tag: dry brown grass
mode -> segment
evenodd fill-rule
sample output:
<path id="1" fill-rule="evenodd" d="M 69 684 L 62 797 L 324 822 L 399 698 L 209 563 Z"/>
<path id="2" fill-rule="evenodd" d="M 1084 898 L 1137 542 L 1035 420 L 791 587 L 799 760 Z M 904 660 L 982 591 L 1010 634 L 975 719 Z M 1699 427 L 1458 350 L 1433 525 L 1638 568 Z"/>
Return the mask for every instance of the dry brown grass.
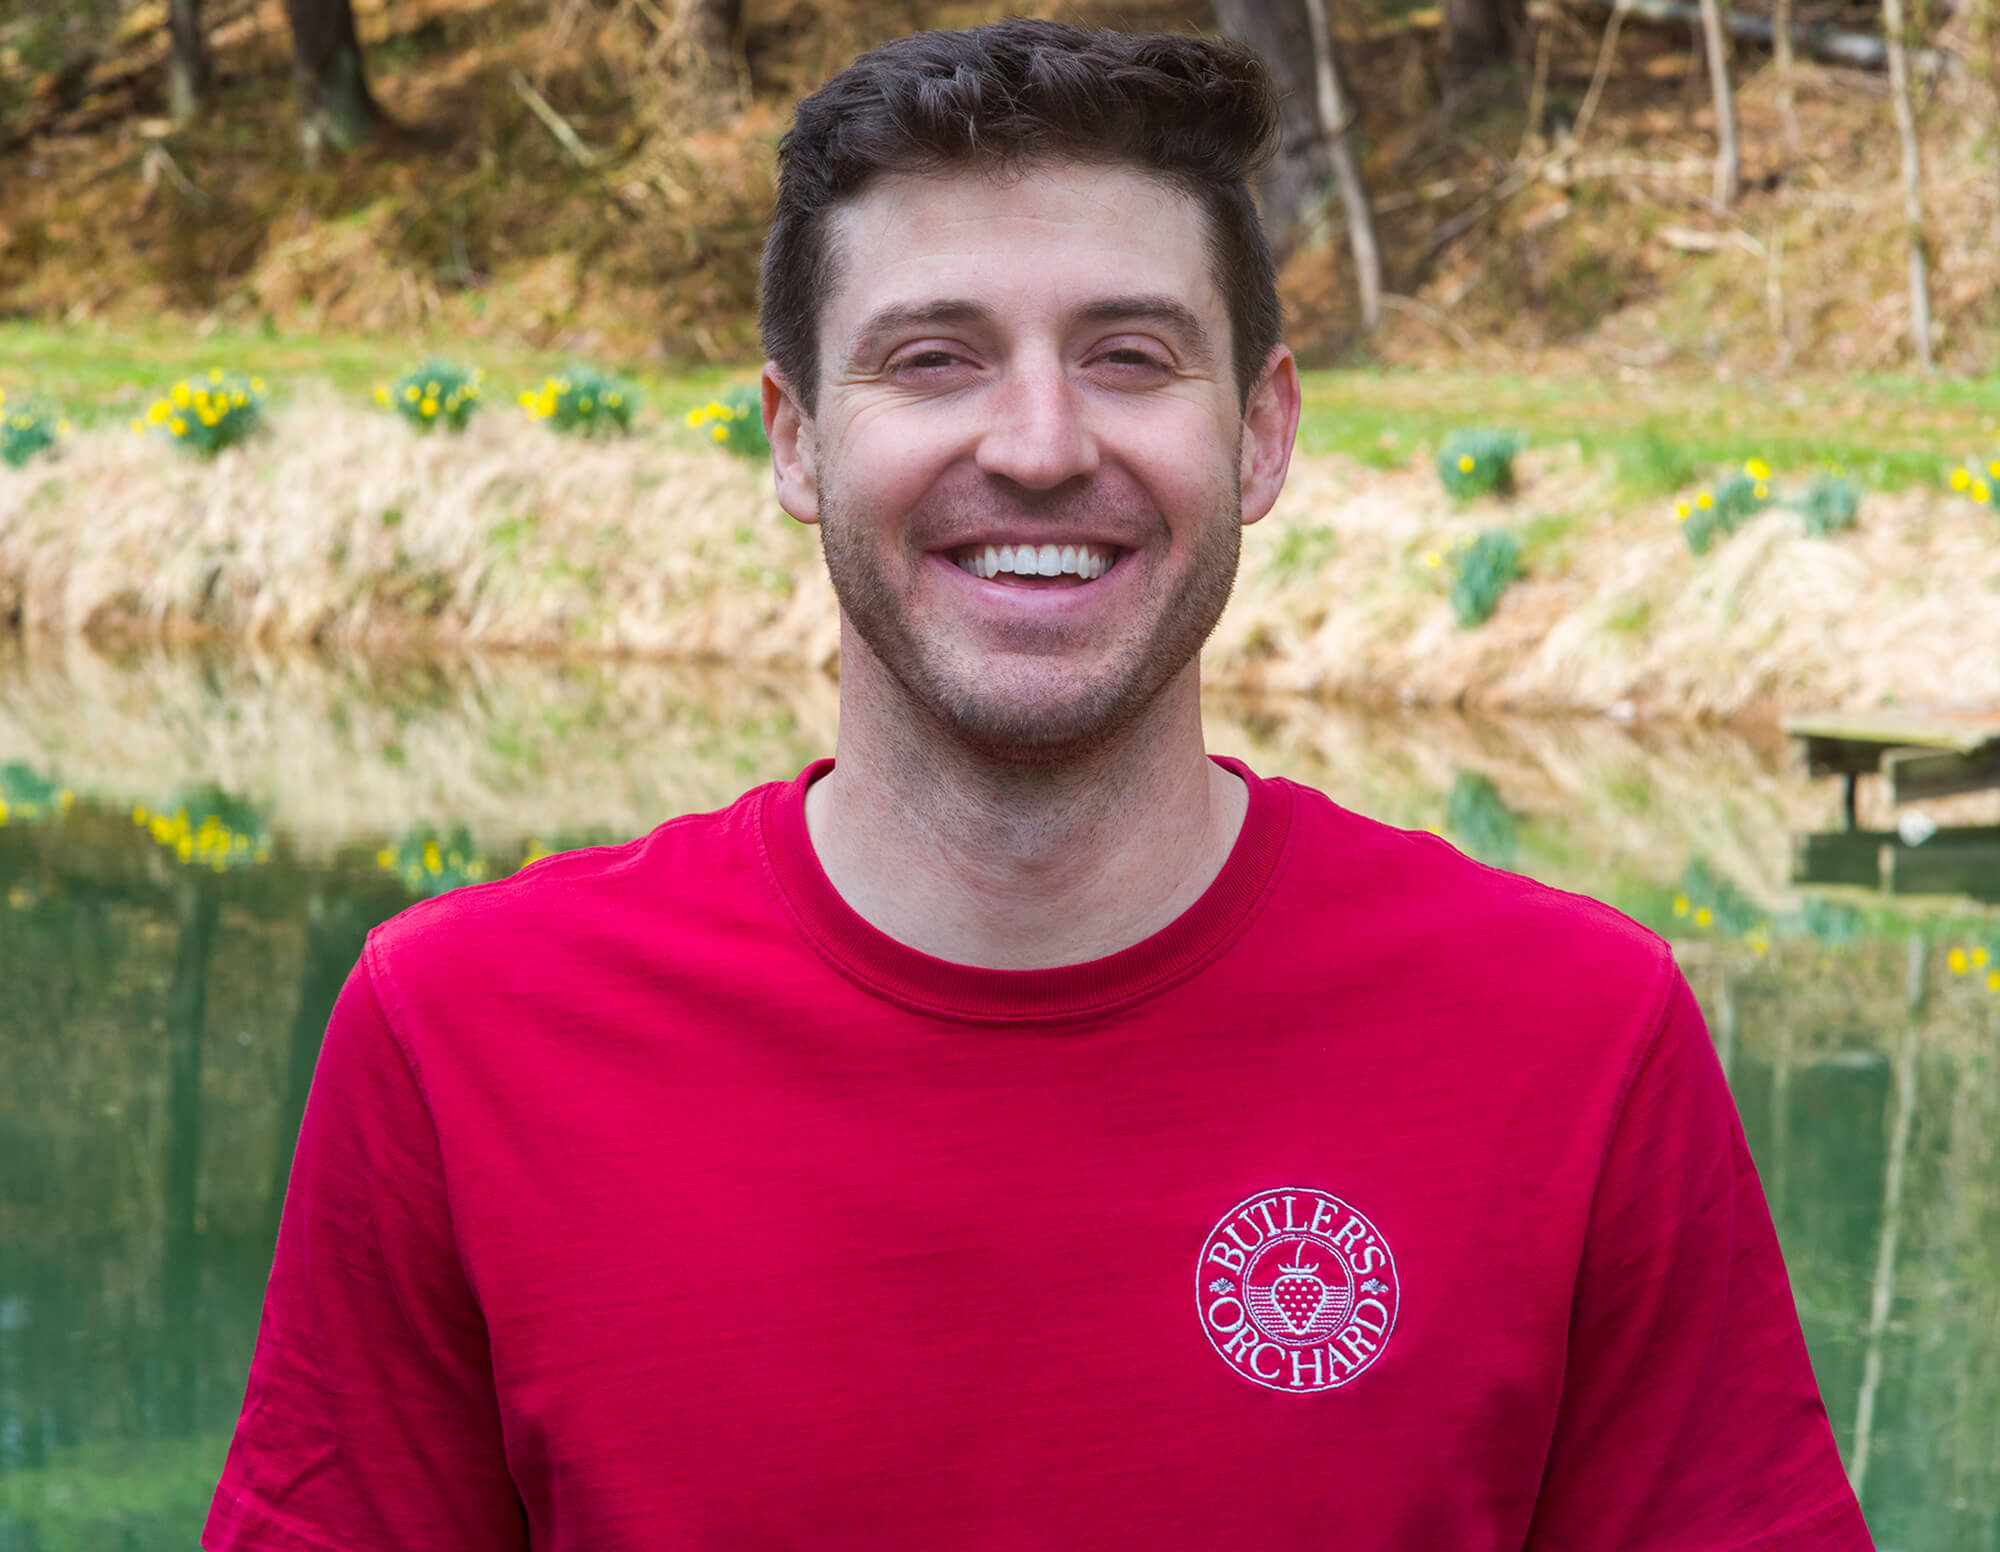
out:
<path id="1" fill-rule="evenodd" d="M 838 656 L 838 614 L 811 532 L 781 514 L 763 468 L 665 435 L 595 443 L 558 439 L 503 407 L 483 414 L 462 438 L 417 438 L 389 416 L 308 392 L 276 416 L 270 438 L 200 464 L 125 431 L 80 434 L 59 459 L 0 473 L 0 611 L 31 634 L 365 647 L 405 645 L 662 658 L 831 671 Z M 1427 470 L 1376 472 L 1339 458 L 1301 458 L 1277 512 L 1248 532 L 1238 592 L 1207 654 L 1209 679 L 1220 687 L 1366 702 L 1764 722 L 1799 709 L 1923 703 L 2000 705 L 2000 525 L 1985 507 L 1922 490 L 1868 497 L 1858 529 L 1834 542 L 1807 538 L 1796 514 L 1770 509 L 1702 558 L 1689 555 L 1663 503 L 1620 507 L 1601 471 L 1562 446 L 1527 454 L 1515 503 L 1453 509 Z M 1529 575 L 1479 630 L 1457 629 L 1423 553 L 1483 527 L 1549 513 Z"/>

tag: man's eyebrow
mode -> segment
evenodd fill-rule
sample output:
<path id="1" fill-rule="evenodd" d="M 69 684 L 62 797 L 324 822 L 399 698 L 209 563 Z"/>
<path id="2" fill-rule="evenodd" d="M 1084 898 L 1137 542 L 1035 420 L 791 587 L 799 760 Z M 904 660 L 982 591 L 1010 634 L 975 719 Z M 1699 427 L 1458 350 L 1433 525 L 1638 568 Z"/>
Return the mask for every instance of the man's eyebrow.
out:
<path id="1" fill-rule="evenodd" d="M 1177 335 L 1196 365 L 1207 366 L 1213 362 L 1214 346 L 1208 326 L 1198 313 L 1175 298 L 1165 295 L 1134 295 L 1103 298 L 1088 304 L 1080 310 L 1080 316 L 1088 321 L 1106 323 L 1128 321 L 1162 324 Z"/>
<path id="2" fill-rule="evenodd" d="M 883 338 L 909 329 L 937 325 L 952 325 L 983 321 L 991 315 L 982 304 L 969 299 L 944 298 L 916 304 L 893 304 L 883 308 L 868 317 L 857 332 L 848 357 L 851 364 L 861 363 Z"/>

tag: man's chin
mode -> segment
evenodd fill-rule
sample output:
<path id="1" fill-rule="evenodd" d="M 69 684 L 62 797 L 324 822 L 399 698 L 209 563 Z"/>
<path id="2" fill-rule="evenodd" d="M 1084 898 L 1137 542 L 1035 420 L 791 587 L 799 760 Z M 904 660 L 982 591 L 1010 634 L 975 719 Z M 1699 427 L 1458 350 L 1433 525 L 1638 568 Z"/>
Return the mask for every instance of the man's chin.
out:
<path id="1" fill-rule="evenodd" d="M 1046 768 L 1094 758 L 1141 720 L 1161 691 L 1133 683 L 1121 682 L 1085 686 L 1069 685 L 995 693 L 991 688 L 935 687 L 916 696 L 940 730 L 971 753 L 992 763 Z"/>

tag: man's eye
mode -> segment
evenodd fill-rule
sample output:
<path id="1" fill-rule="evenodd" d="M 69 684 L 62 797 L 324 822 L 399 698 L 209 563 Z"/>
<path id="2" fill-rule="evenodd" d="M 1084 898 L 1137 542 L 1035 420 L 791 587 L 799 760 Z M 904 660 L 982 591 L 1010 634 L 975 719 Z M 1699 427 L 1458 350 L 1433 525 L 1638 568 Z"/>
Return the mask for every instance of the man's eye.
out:
<path id="1" fill-rule="evenodd" d="M 895 364 L 898 370 L 934 370 L 956 364 L 959 358 L 949 352 L 938 350 L 926 350 L 902 358 Z"/>
<path id="2" fill-rule="evenodd" d="M 1165 371 L 1165 363 L 1146 351 L 1135 348 L 1119 348 L 1103 353 L 1099 360 L 1112 366 L 1146 368 Z"/>

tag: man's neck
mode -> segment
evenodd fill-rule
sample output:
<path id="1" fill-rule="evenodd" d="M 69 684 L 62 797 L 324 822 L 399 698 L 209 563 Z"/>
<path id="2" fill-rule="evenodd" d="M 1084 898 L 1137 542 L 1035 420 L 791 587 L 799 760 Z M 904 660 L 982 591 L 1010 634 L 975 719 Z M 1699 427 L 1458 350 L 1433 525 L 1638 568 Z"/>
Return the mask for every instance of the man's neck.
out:
<path id="1" fill-rule="evenodd" d="M 997 765 L 900 717 L 877 696 L 844 678 L 836 767 L 807 790 L 806 819 L 814 849 L 835 890 L 868 923 L 910 947 L 958 964 L 1023 970 L 1084 962 L 1122 950 L 1161 929 L 1194 904 L 1223 867 L 1248 809 L 1243 781 L 1206 758 L 1202 741 L 1197 666 L 1192 663 L 1133 727 L 1073 760 L 1030 766 Z"/>

